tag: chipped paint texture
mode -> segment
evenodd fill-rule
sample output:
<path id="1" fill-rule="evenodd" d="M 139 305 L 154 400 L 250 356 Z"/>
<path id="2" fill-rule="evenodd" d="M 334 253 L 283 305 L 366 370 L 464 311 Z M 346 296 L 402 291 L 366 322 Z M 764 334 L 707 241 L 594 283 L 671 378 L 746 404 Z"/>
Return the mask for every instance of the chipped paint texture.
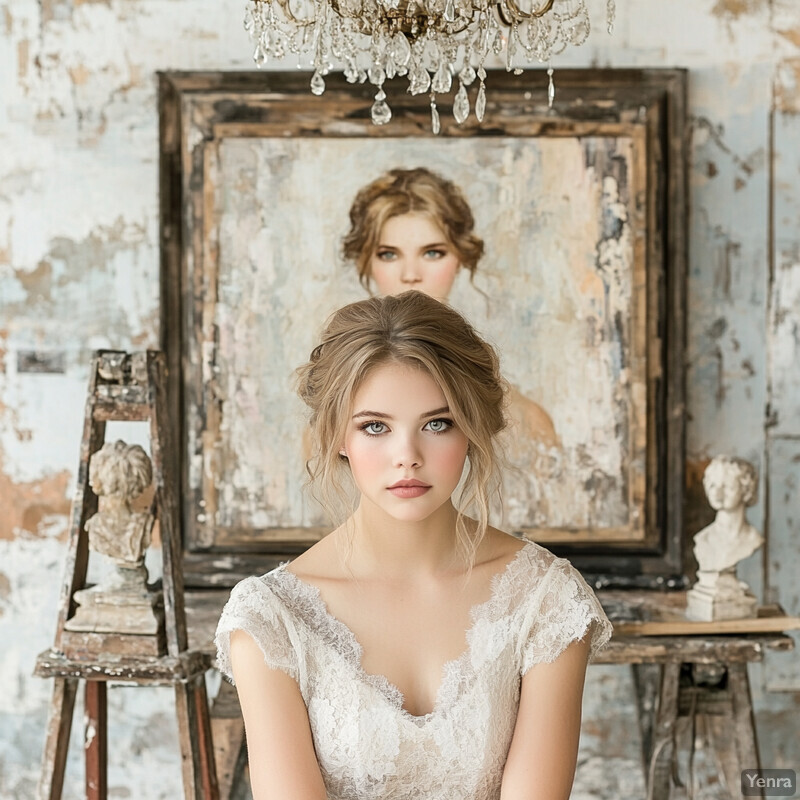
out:
<path id="1" fill-rule="evenodd" d="M 800 528 L 800 387 L 800 189 L 800 57 L 782 62 L 776 76 L 772 142 L 773 146 L 774 184 L 772 193 L 774 208 L 773 259 L 769 303 L 768 347 L 769 425 L 767 432 L 767 470 L 769 485 L 769 538 L 766 556 L 767 593 L 770 599 L 796 611 L 800 606 L 800 589 L 796 580 L 800 569 L 800 550 L 796 535 Z M 800 682 L 800 659 L 773 653 L 767 664 L 767 686 L 778 690 L 797 689 Z M 800 647 L 800 636 L 794 633 L 796 648 Z"/>
<path id="2" fill-rule="evenodd" d="M 374 178 L 394 167 L 424 166 L 457 181 L 471 204 L 487 253 L 472 285 L 462 271 L 448 299 L 503 353 L 504 372 L 513 387 L 510 404 L 512 427 L 505 444 L 510 466 L 502 492 L 507 501 L 502 527 L 581 530 L 637 532 L 631 486 L 643 485 L 644 439 L 631 420 L 646 420 L 645 391 L 644 334 L 635 339 L 630 320 L 636 282 L 644 291 L 645 279 L 633 269 L 633 226 L 629 220 L 633 147 L 630 137 L 611 139 L 561 137 L 532 141 L 496 137 L 488 140 L 450 139 L 433 153 L 425 138 L 398 139 L 388 151 L 383 141 L 354 144 L 345 139 L 233 139 L 221 145 L 219 179 L 221 187 L 219 288 L 206 339 L 218 332 L 213 396 L 222 405 L 220 430 L 209 431 L 217 439 L 204 484 L 219 496 L 207 499 L 217 525 L 243 528 L 325 524 L 326 518 L 303 494 L 306 454 L 298 446 L 305 416 L 301 400 L 286 392 L 296 365 L 303 362 L 313 346 L 319 325 L 336 307 L 365 297 L 352 265 L 340 263 L 336 250 L 348 226 L 346 197 L 355 197 L 366 175 Z M 533 424 L 522 424 L 532 406 L 552 421 L 560 446 L 548 446 Z M 258 198 L 283 198 L 279 206 L 260 207 Z M 309 236 L 309 225 L 319 229 L 319 236 Z M 205 429 L 193 435 L 212 438 Z M 558 263 L 569 268 L 541 268 Z"/>
<path id="3" fill-rule="evenodd" d="M 205 0 L 70 2 L 66 0 L 0 0 L 0 509 L 0 631 L 4 642 L 0 659 L 0 797 L 19 800 L 35 797 L 50 684 L 31 676 L 35 655 L 51 644 L 69 501 L 77 458 L 89 351 L 100 346 L 125 348 L 154 346 L 158 340 L 158 238 L 156 69 L 249 69 L 250 49 L 236 6 Z M 757 464 L 761 477 L 759 503 L 750 510 L 750 520 L 767 534 L 767 548 L 747 561 L 743 576 L 757 592 L 800 614 L 795 577 L 799 568 L 797 488 L 800 483 L 800 392 L 798 388 L 800 273 L 800 9 L 796 0 L 619 0 L 613 37 L 599 26 L 585 47 L 563 54 L 558 66 L 684 66 L 690 68 L 690 233 L 688 371 L 688 457 L 696 483 L 709 456 L 729 451 Z M 155 799 L 181 797 L 180 764 L 170 689 L 111 689 L 110 795 Z M 575 795 L 585 798 L 643 797 L 628 670 L 592 667 L 588 683 L 583 744 Z M 763 765 L 798 767 L 800 755 L 796 726 L 800 669 L 796 654 L 753 671 L 755 702 L 770 734 L 761 736 Z M 49 351 L 62 360 L 64 373 L 17 372 L 17 355 L 23 351 Z M 64 797 L 69 800 L 83 796 L 79 725 L 76 721 Z M 591 7 L 602 17 L 604 0 L 590 0 Z M 702 797 L 717 797 L 711 785 Z"/>

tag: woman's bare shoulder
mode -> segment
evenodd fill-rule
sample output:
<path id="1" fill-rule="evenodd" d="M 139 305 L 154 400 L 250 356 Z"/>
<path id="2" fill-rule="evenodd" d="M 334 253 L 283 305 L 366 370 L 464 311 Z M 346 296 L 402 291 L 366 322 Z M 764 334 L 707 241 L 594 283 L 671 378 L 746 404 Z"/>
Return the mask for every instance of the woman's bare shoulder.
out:
<path id="1" fill-rule="evenodd" d="M 475 566 L 493 566 L 507 563 L 514 558 L 519 551 L 525 547 L 527 541 L 490 526 L 487 530 L 476 554 Z"/>

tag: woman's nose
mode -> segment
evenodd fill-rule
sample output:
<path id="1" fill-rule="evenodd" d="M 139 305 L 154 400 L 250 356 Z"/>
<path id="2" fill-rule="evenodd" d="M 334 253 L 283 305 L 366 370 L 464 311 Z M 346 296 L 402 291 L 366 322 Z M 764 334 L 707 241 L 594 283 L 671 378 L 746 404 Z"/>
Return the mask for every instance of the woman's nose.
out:
<path id="1" fill-rule="evenodd" d="M 423 462 L 422 455 L 414 436 L 406 436 L 398 439 L 395 454 L 395 466 L 409 468 L 422 466 Z"/>
<path id="2" fill-rule="evenodd" d="M 401 282 L 410 284 L 419 283 L 422 279 L 422 272 L 419 265 L 415 259 L 405 259 L 401 269 Z"/>

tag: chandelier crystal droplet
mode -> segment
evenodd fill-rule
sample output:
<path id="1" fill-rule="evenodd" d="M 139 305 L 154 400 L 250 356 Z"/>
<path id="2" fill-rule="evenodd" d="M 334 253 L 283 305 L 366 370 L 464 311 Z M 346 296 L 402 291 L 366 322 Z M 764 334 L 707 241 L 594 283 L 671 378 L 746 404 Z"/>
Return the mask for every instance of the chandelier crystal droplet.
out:
<path id="1" fill-rule="evenodd" d="M 333 68 L 341 68 L 348 83 L 371 82 L 377 89 L 370 116 L 377 126 L 390 122 L 392 113 L 383 90 L 383 82 L 396 76 L 406 77 L 410 94 L 446 94 L 456 88 L 452 112 L 459 125 L 470 116 L 469 86 L 480 79 L 474 97 L 474 113 L 480 123 L 486 110 L 485 63 L 489 57 L 504 54 L 506 70 L 520 73 L 522 64 L 548 63 L 569 45 L 579 46 L 585 42 L 591 29 L 586 0 L 395 0 L 249 0 L 243 24 L 254 43 L 253 59 L 259 68 L 290 54 L 301 58 L 310 56 L 313 73 L 309 83 L 312 94 L 321 95 L 325 90 L 325 77 Z M 606 22 L 611 33 L 616 15 L 616 0 L 606 0 Z M 436 134 L 440 130 L 439 113 L 432 98 L 432 126 Z M 552 69 L 548 69 L 548 102 L 552 106 L 554 95 Z"/>

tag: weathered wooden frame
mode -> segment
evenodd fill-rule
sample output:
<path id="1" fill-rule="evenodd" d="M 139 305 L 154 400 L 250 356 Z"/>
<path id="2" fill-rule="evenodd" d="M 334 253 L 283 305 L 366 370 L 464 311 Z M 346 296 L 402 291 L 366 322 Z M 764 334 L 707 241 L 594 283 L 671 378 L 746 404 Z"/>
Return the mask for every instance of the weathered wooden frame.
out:
<path id="1" fill-rule="evenodd" d="M 174 424 L 178 431 L 186 585 L 227 585 L 245 575 L 264 571 L 319 538 L 322 529 L 263 530 L 255 543 L 252 531 L 217 530 L 208 522 L 215 488 L 190 481 L 190 471 L 203 468 L 202 436 L 192 435 L 196 451 L 189 453 L 188 425 L 213 430 L 218 409 L 207 398 L 207 350 L 214 347 L 213 328 L 203 324 L 204 302 L 214 298 L 217 253 L 208 210 L 213 200 L 214 151 L 225 137 L 431 137 L 428 97 L 406 95 L 401 84 L 389 89 L 394 116 L 390 126 L 374 127 L 368 117 L 373 95 L 370 86 L 351 86 L 338 76 L 328 75 L 325 95 L 316 98 L 308 92 L 307 75 L 301 73 L 175 72 L 159 74 L 161 243 L 161 338 L 168 360 Z M 646 476 L 641 487 L 642 533 L 632 542 L 623 535 L 572 544 L 566 536 L 544 544 L 569 558 L 599 585 L 681 584 L 684 465 L 684 374 L 686 223 L 685 138 L 686 72 L 678 69 L 558 70 L 556 108 L 547 109 L 547 78 L 544 70 L 527 71 L 518 76 L 503 72 L 489 74 L 487 114 L 480 126 L 472 119 L 460 127 L 449 121 L 449 109 L 440 101 L 443 125 L 440 137 L 630 136 L 637 144 L 639 164 L 636 209 L 646 219 L 645 232 L 634 244 L 636 277 L 646 287 L 634 312 L 640 318 L 635 356 L 644 360 L 647 386 Z M 536 539 L 542 531 L 525 531 Z"/>

